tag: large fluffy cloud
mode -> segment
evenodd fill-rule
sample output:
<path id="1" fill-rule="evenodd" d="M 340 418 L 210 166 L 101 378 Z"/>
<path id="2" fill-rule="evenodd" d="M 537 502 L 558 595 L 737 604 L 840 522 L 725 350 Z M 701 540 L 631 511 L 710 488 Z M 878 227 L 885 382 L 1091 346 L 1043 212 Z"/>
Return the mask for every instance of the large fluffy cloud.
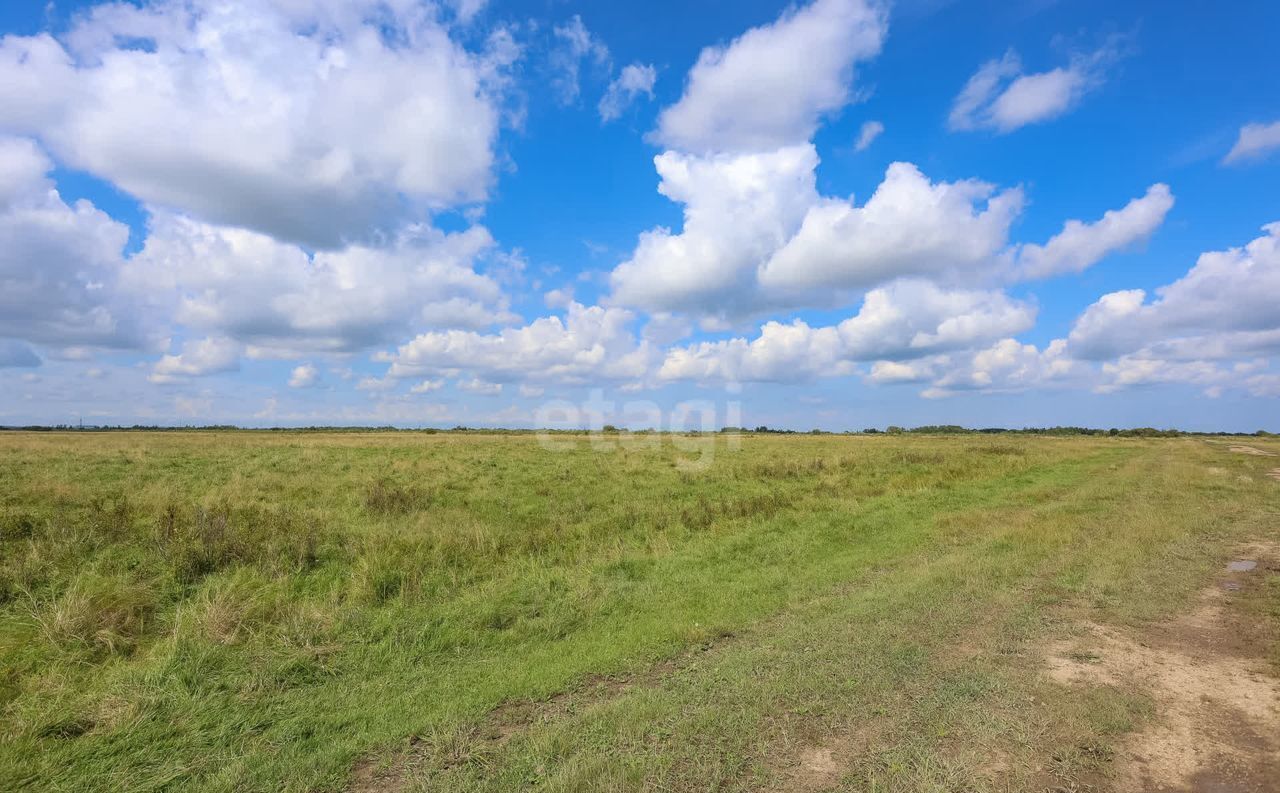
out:
<path id="1" fill-rule="evenodd" d="M 757 382 L 798 382 L 820 376 L 847 375 L 853 371 L 852 363 L 844 359 L 842 339 L 836 327 L 812 327 L 800 319 L 788 324 L 772 321 L 765 323 L 755 339 L 738 338 L 697 344 L 668 351 L 658 373 L 659 378 L 666 380 Z"/>
<path id="2" fill-rule="evenodd" d="M 52 347 L 80 346 L 118 348 L 148 347 L 153 341 L 128 295 L 122 292 L 118 283 L 124 263 L 123 253 L 130 230 L 83 199 L 68 206 L 46 175 L 54 166 L 31 140 L 0 137 L 0 336 Z"/>
<path id="3" fill-rule="evenodd" d="M 926 281 L 906 280 L 868 292 L 858 314 L 840 323 L 839 329 L 849 357 L 859 360 L 886 359 L 907 359 L 949 350 L 970 348 L 1029 329 L 1035 322 L 1036 308 L 1027 302 L 1016 300 L 999 290 L 944 289 Z"/>
<path id="4" fill-rule="evenodd" d="M 1101 219 L 1091 224 L 1069 219 L 1062 230 L 1044 245 L 1028 244 L 1021 247 L 1018 260 L 1022 277 L 1041 278 L 1060 274 L 1081 272 L 1094 264 L 1110 252 L 1127 247 L 1149 237 L 1161 224 L 1175 201 L 1168 185 L 1156 184 L 1150 187 L 1144 196 L 1132 200 L 1123 208 L 1106 212 Z"/>
<path id="5" fill-rule="evenodd" d="M 379 354 L 378 359 L 391 364 L 387 374 L 392 378 L 418 377 L 469 373 L 484 382 L 496 383 L 527 380 L 578 383 L 593 380 L 633 380 L 643 377 L 650 367 L 651 350 L 647 342 L 637 342 L 629 328 L 635 317 L 627 310 L 569 303 L 565 318 L 554 316 L 539 318 L 524 326 L 506 328 L 492 334 L 455 330 L 423 333 L 391 353 Z"/>
<path id="6" fill-rule="evenodd" d="M 1022 192 L 1016 189 L 997 192 L 993 186 L 976 180 L 933 184 L 911 163 L 891 163 L 884 180 L 862 208 L 842 199 L 827 199 L 810 208 L 798 232 L 762 265 L 759 276 L 762 287 L 784 291 L 865 288 L 899 276 L 937 274 L 955 270 L 977 270 L 991 267 L 1007 241 L 1009 226 L 1022 207 Z"/>
<path id="7" fill-rule="evenodd" d="M 238 368 L 241 352 L 240 345 L 230 338 L 214 337 L 185 343 L 180 352 L 163 356 L 154 366 L 149 379 L 156 383 L 170 383 L 188 377 L 194 377 L 233 371 Z"/>
<path id="8" fill-rule="evenodd" d="M 1067 337 L 1074 356 L 1098 361 L 1147 348 L 1218 358 L 1280 352 L 1280 264 L 1280 222 L 1263 227 L 1267 233 L 1242 247 L 1202 254 L 1188 273 L 1177 281 L 1157 289 L 1155 299 L 1148 302 L 1144 290 L 1128 290 L 1107 294 L 1085 310 Z"/>
<path id="9" fill-rule="evenodd" d="M 1243 387 L 1256 394 L 1272 393 L 1275 376 L 1262 371 L 1280 352 L 1280 305 L 1275 296 L 1280 293 L 1280 222 L 1263 227 L 1267 234 L 1240 248 L 1204 253 L 1185 276 L 1156 290 L 1152 301 L 1141 288 L 1106 294 L 1083 312 L 1067 335 L 1067 349 L 1074 358 L 1100 362 L 1104 377 L 1099 390 L 1112 390 L 1138 385 L 1169 383 L 1187 383 L 1204 387 L 1213 395 L 1226 388 Z"/>
<path id="10" fill-rule="evenodd" d="M 989 393 L 1022 391 L 1070 381 L 1078 386 L 1089 376 L 1085 366 L 1068 355 L 1064 340 L 1054 340 L 1042 351 L 1034 345 L 1021 343 L 1011 337 L 964 355 L 941 356 L 925 362 L 930 385 L 921 394 L 927 398 L 940 398 L 967 391 Z"/>
<path id="11" fill-rule="evenodd" d="M 858 313 L 834 326 L 814 328 L 799 319 L 789 324 L 768 321 L 755 339 L 735 338 L 670 349 L 658 372 L 661 380 L 791 381 L 849 374 L 856 362 L 907 361 L 948 351 L 973 348 L 1028 329 L 1034 322 L 1035 308 L 997 291 L 967 290 L 944 290 L 927 281 L 907 280 L 868 293 Z"/>
<path id="12" fill-rule="evenodd" d="M 887 29 L 887 16 L 880 4 L 866 0 L 816 0 L 808 6 L 789 11 L 773 23 L 748 30 L 726 46 L 705 48 L 691 71 L 683 97 L 662 113 L 654 138 L 664 145 L 687 152 L 762 151 L 808 141 L 822 116 L 843 107 L 849 100 L 854 63 L 878 54 Z"/>
<path id="13" fill-rule="evenodd" d="M 429 327 L 481 327 L 511 318 L 498 283 L 472 269 L 473 260 L 494 245 L 483 226 L 450 235 L 428 227 L 409 227 L 383 247 L 354 246 L 309 254 L 297 246 L 251 231 L 204 224 L 184 217 L 162 214 L 153 218 L 145 247 L 134 259 L 131 276 L 141 290 L 171 296 L 174 303 L 167 307 L 181 324 L 252 345 L 254 354 L 287 356 L 307 352 L 351 352 L 386 343 Z"/>
<path id="14" fill-rule="evenodd" d="M 903 278 L 931 278 L 950 287 L 988 287 L 997 283 L 1083 270 L 1109 253 L 1151 235 L 1173 202 L 1167 186 L 1156 185 L 1143 197 L 1093 223 L 1072 220 L 1046 246 L 1009 244 L 1009 231 L 1024 205 L 1020 187 L 1003 189 L 975 179 L 934 183 L 910 162 L 894 162 L 871 197 L 861 207 L 851 198 L 820 196 L 816 189 L 818 156 L 811 140 L 822 117 L 850 102 L 854 64 L 878 53 L 887 29 L 884 6 L 862 0 L 816 0 L 723 45 L 705 50 L 691 71 L 681 99 L 663 111 L 653 138 L 670 149 L 655 158 L 660 193 L 684 206 L 683 229 L 657 227 L 641 234 L 633 254 L 612 271 L 610 301 L 655 313 L 693 316 L 707 328 L 725 328 L 774 310 L 841 306 L 866 290 Z M 1100 77 L 1105 66 L 1118 54 L 1117 39 L 1097 52 L 1073 58 L 1070 66 L 1044 75 L 1023 75 L 1014 55 L 988 66 L 971 83 L 955 112 L 957 124 L 973 124 L 984 111 L 1004 124 L 1021 124 L 1063 110 Z M 882 127 L 869 121 L 859 147 L 864 148 Z"/>
<path id="15" fill-rule="evenodd" d="M 7 36 L 0 40 L 0 127 L 38 138 L 60 161 L 103 177 L 149 204 L 179 210 L 209 222 L 250 228 L 315 247 L 334 247 L 348 239 L 361 239 L 413 208 L 427 210 L 485 198 L 500 115 L 486 88 L 496 64 L 462 50 L 435 18 L 433 7 L 409 0 L 354 0 L 338 4 L 321 0 L 157 0 L 146 5 L 112 4 L 90 8 L 64 36 Z"/>
<path id="16" fill-rule="evenodd" d="M 755 288 L 756 268 L 787 241 L 799 226 L 809 206 L 818 200 L 815 185 L 816 151 L 806 144 L 755 154 L 701 156 L 667 152 L 654 159 L 661 180 L 659 192 L 685 206 L 683 231 L 679 233 L 660 227 L 642 234 L 633 256 L 614 270 L 611 279 L 615 301 L 656 311 L 675 310 L 706 314 L 741 315 L 755 309 L 760 301 Z"/>
<path id="17" fill-rule="evenodd" d="M 761 153 L 702 156 L 667 152 L 655 158 L 662 194 L 684 205 L 684 228 L 678 233 L 661 226 L 641 234 L 634 254 L 611 273 L 612 300 L 652 311 L 685 313 L 720 322 L 733 321 L 773 309 L 839 305 L 856 293 L 904 277 L 927 277 L 955 286 L 976 286 L 991 282 L 1043 277 L 1086 269 L 1110 253 L 1147 238 L 1160 224 L 1174 201 L 1168 187 L 1157 183 L 1139 198 L 1091 223 L 1072 219 L 1045 246 L 1009 244 L 1009 231 L 1025 203 L 1020 188 L 1003 189 L 977 180 L 933 182 L 912 163 L 891 163 L 881 184 L 862 206 L 850 199 L 820 197 L 815 187 L 818 156 L 810 143 Z"/>

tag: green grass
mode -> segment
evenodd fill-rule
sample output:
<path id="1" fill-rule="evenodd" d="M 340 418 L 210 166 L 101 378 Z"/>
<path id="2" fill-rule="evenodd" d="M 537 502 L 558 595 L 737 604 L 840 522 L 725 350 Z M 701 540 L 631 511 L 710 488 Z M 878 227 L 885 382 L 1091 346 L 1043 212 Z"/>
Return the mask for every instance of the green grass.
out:
<path id="1" fill-rule="evenodd" d="M 1239 540 L 1280 537 L 1280 485 L 1262 476 L 1275 459 L 1229 454 L 1224 445 L 1196 439 L 746 436 L 735 451 L 722 438 L 712 465 L 689 471 L 668 439 L 645 448 L 544 450 L 532 436 L 424 434 L 2 434 L 0 444 L 0 790 L 342 790 L 363 761 L 385 762 L 407 786 L 435 790 L 743 790 L 785 786 L 799 752 L 831 743 L 854 760 L 842 779 L 852 790 L 1025 790 L 1046 774 L 1063 779 L 1102 769 L 1120 734 L 1149 717 L 1149 704 L 1132 696 L 1095 696 L 1057 689 L 1040 675 L 1037 648 L 1079 614 L 1120 623 L 1153 619 L 1180 608 Z"/>

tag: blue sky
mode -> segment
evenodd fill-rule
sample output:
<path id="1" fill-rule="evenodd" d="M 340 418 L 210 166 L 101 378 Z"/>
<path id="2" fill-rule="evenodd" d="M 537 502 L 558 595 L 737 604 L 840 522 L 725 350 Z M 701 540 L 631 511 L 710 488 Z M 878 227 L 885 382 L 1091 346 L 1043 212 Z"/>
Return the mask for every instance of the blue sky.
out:
<path id="1" fill-rule="evenodd" d="M 708 422 L 841 430 L 891 424 L 1177 426 L 1191 429 L 1280 430 L 1280 225 L 1280 139 L 1275 4 L 1024 2 L 607 3 L 382 0 L 171 1 L 113 4 L 63 1 L 0 6 L 0 406 L 0 424 L 36 423 L 538 425 L 574 406 L 578 419 L 637 425 L 678 423 L 692 401 Z"/>

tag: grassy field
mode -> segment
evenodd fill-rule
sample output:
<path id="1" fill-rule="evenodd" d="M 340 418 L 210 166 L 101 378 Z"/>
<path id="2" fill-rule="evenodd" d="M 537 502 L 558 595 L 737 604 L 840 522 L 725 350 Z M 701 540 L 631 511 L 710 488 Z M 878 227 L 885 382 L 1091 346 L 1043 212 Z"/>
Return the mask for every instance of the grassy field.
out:
<path id="1" fill-rule="evenodd" d="M 1152 717 L 1151 703 L 1138 693 L 1064 688 L 1045 677 L 1039 649 L 1080 619 L 1134 626 L 1183 609 L 1240 541 L 1280 541 L 1280 483 L 1267 477 L 1279 458 L 1231 453 L 1225 440 L 954 436 L 745 436 L 736 450 L 721 438 L 712 464 L 688 471 L 668 439 L 649 447 L 545 449 L 528 435 L 228 433 L 0 434 L 0 789 L 71 790 L 653 790 L 658 791 L 800 789 L 839 785 L 856 790 L 1025 790 L 1105 777 L 1117 742 Z M 1280 590 L 1257 605 L 1270 630 L 1280 623 Z M 1256 449 L 1280 452 L 1275 439 L 1248 439 Z"/>

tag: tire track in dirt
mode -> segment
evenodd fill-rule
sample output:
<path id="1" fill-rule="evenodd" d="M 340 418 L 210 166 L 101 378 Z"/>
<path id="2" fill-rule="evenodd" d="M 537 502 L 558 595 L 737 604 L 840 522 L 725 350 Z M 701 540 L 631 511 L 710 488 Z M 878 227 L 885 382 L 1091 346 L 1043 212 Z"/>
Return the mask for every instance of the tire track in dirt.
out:
<path id="1" fill-rule="evenodd" d="M 1234 453 L 1245 454 L 1253 456 L 1277 456 L 1274 452 L 1245 445 L 1230 445 L 1227 450 Z"/>
<path id="2" fill-rule="evenodd" d="M 1280 545 L 1256 544 L 1241 550 L 1241 555 L 1213 585 L 1200 593 L 1193 611 L 1135 633 L 1092 623 L 1083 624 L 1084 637 L 1051 645 L 1046 656 L 1049 677 L 1066 686 L 1136 687 L 1149 693 L 1157 708 L 1153 722 L 1126 740 L 1114 763 L 1116 791 L 1219 791 L 1234 793 L 1274 792 L 1280 775 L 1280 682 L 1266 661 L 1266 639 L 1257 623 L 1236 607 L 1235 599 L 1265 585 L 1266 577 L 1280 575 Z"/>
<path id="3" fill-rule="evenodd" d="M 405 747 L 384 763 L 374 756 L 363 759 L 354 768 L 345 793 L 399 793 L 408 790 L 418 775 L 442 771 L 483 758 L 540 724 L 547 723 L 565 715 L 616 699 L 634 689 L 655 686 L 713 652 L 720 651 L 738 639 L 739 634 L 724 632 L 689 648 L 677 655 L 631 674 L 589 676 L 567 689 L 540 700 L 521 699 L 505 702 L 488 713 L 486 717 L 447 745 L 437 745 L 418 736 L 410 736 Z"/>

